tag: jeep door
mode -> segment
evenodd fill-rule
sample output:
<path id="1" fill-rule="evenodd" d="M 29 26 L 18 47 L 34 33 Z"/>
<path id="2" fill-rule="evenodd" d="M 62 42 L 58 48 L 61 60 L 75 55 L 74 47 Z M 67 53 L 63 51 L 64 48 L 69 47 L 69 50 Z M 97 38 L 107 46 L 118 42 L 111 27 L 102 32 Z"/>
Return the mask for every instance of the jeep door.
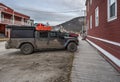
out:
<path id="1" fill-rule="evenodd" d="M 58 32 L 56 32 L 52 31 L 54 32 L 49 32 L 49 48 L 63 48 L 65 46 L 62 44 L 64 40 L 63 41 L 60 37 L 59 39 Z"/>
<path id="2" fill-rule="evenodd" d="M 49 43 L 48 36 L 48 32 L 47 31 L 44 31 L 40 32 L 36 32 L 35 36 L 36 35 L 35 41 L 37 49 L 44 49 L 48 48 L 48 41 Z"/>

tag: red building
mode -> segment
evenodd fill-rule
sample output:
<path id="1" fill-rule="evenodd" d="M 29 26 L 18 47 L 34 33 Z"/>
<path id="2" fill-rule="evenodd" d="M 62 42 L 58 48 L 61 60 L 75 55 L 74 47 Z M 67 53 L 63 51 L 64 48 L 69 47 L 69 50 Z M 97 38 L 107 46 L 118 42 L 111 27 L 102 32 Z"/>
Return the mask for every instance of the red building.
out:
<path id="1" fill-rule="evenodd" d="M 87 31 L 87 41 L 95 47 L 102 53 L 104 54 L 103 56 L 116 68 L 120 71 L 120 0 L 86 0 L 87 17 L 86 18 L 87 28 L 88 26 Z"/>
<path id="2" fill-rule="evenodd" d="M 15 11 L 9 7 L 1 3 L 0 4 L 0 33 L 3 33 L 4 35 L 5 31 L 5 26 L 8 25 L 30 25 L 28 26 L 33 25 L 33 20 L 30 20 L 30 17 L 28 16 Z"/>

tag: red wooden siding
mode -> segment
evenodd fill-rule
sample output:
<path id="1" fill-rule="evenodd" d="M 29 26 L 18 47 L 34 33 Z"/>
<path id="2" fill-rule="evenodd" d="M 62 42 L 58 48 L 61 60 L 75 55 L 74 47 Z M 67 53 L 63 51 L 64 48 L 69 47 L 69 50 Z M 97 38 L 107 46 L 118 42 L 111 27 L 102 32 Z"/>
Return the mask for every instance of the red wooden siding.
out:
<path id="1" fill-rule="evenodd" d="M 92 29 L 90 29 L 90 24 L 88 25 L 89 27 L 88 32 L 88 36 L 91 36 L 107 40 L 115 42 L 120 43 L 120 0 L 117 0 L 117 19 L 113 20 L 108 22 L 107 17 L 108 14 L 107 9 L 107 0 L 92 0 L 92 5 L 89 5 L 89 12 L 87 12 L 87 15 L 86 20 L 89 20 L 90 23 L 90 17 L 92 14 Z M 87 39 L 91 41 L 99 46 L 110 53 L 115 57 L 119 59 L 120 59 L 120 46 L 118 46 L 111 44 L 98 40 L 97 40 L 93 38 L 88 37 Z M 99 24 L 97 28 L 95 25 L 95 10 L 98 6 L 99 10 Z M 86 7 L 87 5 L 89 1 L 90 0 L 87 0 Z M 120 67 L 118 67 L 119 69 L 120 71 Z M 87 6 L 86 8 L 88 8 Z"/>

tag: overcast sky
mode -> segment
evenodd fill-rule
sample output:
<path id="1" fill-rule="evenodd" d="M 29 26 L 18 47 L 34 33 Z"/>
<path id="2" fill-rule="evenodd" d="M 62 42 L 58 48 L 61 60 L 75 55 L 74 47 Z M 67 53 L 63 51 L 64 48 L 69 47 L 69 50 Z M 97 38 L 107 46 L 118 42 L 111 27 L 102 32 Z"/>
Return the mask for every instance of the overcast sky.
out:
<path id="1" fill-rule="evenodd" d="M 8 6 L 12 8 L 16 11 L 20 12 L 29 16 L 36 22 L 39 22 L 44 23 L 49 22 L 50 25 L 56 25 L 69 20 L 76 17 L 85 15 L 82 13 L 84 13 L 83 10 L 85 10 L 85 1 L 87 0 L 0 0 L 1 3 L 3 3 Z"/>

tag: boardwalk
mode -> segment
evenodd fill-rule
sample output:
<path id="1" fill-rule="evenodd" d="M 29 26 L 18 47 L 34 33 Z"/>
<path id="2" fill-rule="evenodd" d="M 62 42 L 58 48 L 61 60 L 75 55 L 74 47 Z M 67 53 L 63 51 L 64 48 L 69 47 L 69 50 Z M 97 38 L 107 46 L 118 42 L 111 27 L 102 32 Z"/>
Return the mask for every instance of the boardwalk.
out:
<path id="1" fill-rule="evenodd" d="M 76 52 L 75 57 L 73 64 L 72 72 L 71 77 L 71 81 L 74 82 L 120 82 L 120 74 L 108 63 L 105 59 L 101 57 L 100 53 L 93 47 L 85 41 L 80 40 L 79 50 Z"/>

